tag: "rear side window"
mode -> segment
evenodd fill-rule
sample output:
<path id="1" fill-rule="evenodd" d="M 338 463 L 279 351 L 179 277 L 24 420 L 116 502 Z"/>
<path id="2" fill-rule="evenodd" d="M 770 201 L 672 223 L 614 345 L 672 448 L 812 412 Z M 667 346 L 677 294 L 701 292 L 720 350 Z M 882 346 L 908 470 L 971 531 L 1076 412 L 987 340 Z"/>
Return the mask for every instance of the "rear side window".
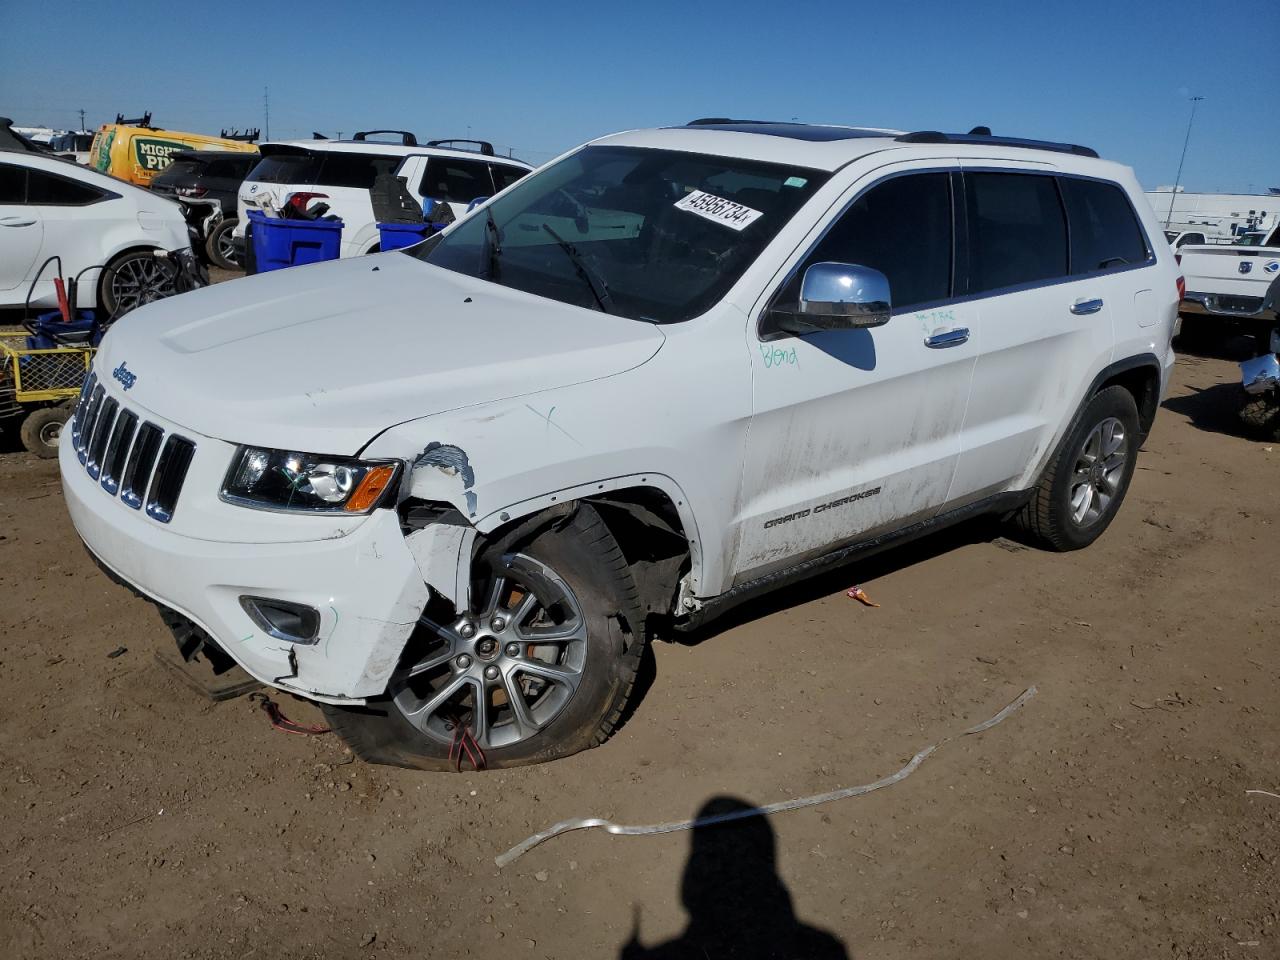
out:
<path id="1" fill-rule="evenodd" d="M 102 199 L 105 195 L 101 190 L 79 182 L 38 170 L 30 170 L 28 176 L 27 203 L 33 205 L 86 205 Z"/>
<path id="2" fill-rule="evenodd" d="M 0 164 L 0 204 L 21 204 L 25 202 L 26 188 L 26 168 L 9 164 Z"/>
<path id="3" fill-rule="evenodd" d="M 1083 274 L 1143 263 L 1148 260 L 1147 245 L 1133 209 L 1122 189 L 1112 183 L 1061 177 L 1059 181 L 1070 225 L 1070 257 L 1072 274 Z"/>
<path id="4" fill-rule="evenodd" d="M 479 197 L 488 197 L 495 193 L 488 166 L 485 162 L 436 157 L 430 157 L 420 190 L 423 196 L 433 199 L 465 204 Z"/>
<path id="5" fill-rule="evenodd" d="M 324 186 L 367 189 L 373 186 L 376 179 L 380 174 L 390 175 L 399 167 L 403 158 L 397 155 L 381 154 L 372 154 L 333 151 L 325 153 L 315 183 Z"/>
<path id="6" fill-rule="evenodd" d="M 976 294 L 1018 285 L 1064 278 L 1068 271 L 1067 228 L 1055 180 L 1052 176 L 1014 173 L 970 173 L 965 175 L 969 245 L 969 293 Z"/>
<path id="7" fill-rule="evenodd" d="M 806 259 L 781 296 L 779 303 L 797 303 L 804 270 L 813 263 L 830 261 L 862 265 L 881 271 L 889 280 L 893 309 L 897 310 L 950 298 L 951 294 L 952 264 L 952 209 L 949 173 L 926 173 L 895 177 L 869 189 L 850 206 Z"/>
<path id="8" fill-rule="evenodd" d="M 524 177 L 528 171 L 512 166 L 493 164 L 490 168 L 494 184 L 495 192 L 502 190 Z"/>
<path id="9" fill-rule="evenodd" d="M 320 168 L 321 156 L 305 151 L 297 153 L 281 153 L 264 156 L 254 167 L 246 179 L 257 182 L 308 185 L 314 183 Z"/>

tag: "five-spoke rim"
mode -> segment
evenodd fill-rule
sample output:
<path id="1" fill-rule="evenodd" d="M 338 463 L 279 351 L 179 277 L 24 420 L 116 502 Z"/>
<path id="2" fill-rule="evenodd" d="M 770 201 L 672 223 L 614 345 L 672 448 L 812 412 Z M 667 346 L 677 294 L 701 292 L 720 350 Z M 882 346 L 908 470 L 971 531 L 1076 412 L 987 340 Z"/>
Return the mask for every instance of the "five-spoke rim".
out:
<path id="1" fill-rule="evenodd" d="M 1070 488 L 1070 509 L 1073 522 L 1078 526 L 1087 527 L 1098 521 L 1107 511 L 1118 493 L 1128 453 L 1128 438 L 1123 424 L 1117 418 L 1106 418 L 1093 428 L 1086 439 L 1073 470 Z"/>
<path id="2" fill-rule="evenodd" d="M 581 682 L 587 648 L 587 624 L 580 604 L 570 588 L 548 566 L 523 554 L 504 557 L 504 567 L 472 592 L 482 599 L 477 608 L 444 625 L 424 618 L 420 621 L 429 634 L 427 648 L 417 661 L 398 670 L 389 687 L 396 707 L 415 728 L 440 743 L 452 743 L 460 727 L 466 726 L 483 749 L 512 746 L 533 736 L 548 725 L 571 700 Z"/>

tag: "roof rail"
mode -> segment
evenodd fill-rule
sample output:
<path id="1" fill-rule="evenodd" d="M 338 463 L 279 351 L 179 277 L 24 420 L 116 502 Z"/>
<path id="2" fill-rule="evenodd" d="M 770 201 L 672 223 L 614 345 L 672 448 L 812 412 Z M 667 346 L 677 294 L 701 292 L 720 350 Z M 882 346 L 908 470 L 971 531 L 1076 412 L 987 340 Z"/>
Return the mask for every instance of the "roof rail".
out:
<path id="1" fill-rule="evenodd" d="M 144 128 L 154 129 L 151 122 L 153 114 L 149 111 L 139 118 L 125 119 L 121 113 L 118 113 L 115 122 L 118 125 L 136 126 Z"/>
<path id="2" fill-rule="evenodd" d="M 221 138 L 239 142 L 244 142 L 249 143 L 256 142 L 259 138 L 260 132 L 260 128 L 248 128 L 243 132 L 236 128 L 230 130 L 223 128 L 220 133 Z"/>
<path id="3" fill-rule="evenodd" d="M 358 131 L 353 136 L 353 140 L 358 141 L 366 141 L 370 135 L 387 134 L 396 134 L 400 136 L 401 140 L 401 145 L 408 146 L 417 146 L 418 142 L 415 135 L 411 132 L 400 130 L 380 129 L 380 130 Z"/>
<path id="4" fill-rule="evenodd" d="M 973 132 L 966 134 L 949 134 L 936 131 L 919 131 L 901 135 L 895 138 L 897 142 L 910 143 L 993 145 L 1065 153 L 1098 159 L 1098 154 L 1094 149 L 1080 145 L 1013 137 L 994 136 L 989 133 Z M 980 131 L 988 128 L 977 127 L 974 131 Z"/>
<path id="5" fill-rule="evenodd" d="M 691 120 L 685 126 L 713 125 L 736 124 L 770 124 L 779 123 L 782 121 L 762 120 L 740 119 L 717 117 L 709 117 Z"/>
<path id="6" fill-rule="evenodd" d="M 463 139 L 456 138 L 452 139 L 442 139 L 429 141 L 425 146 L 432 147 L 440 147 L 449 149 L 448 144 L 474 144 L 482 155 L 491 156 L 495 156 L 495 151 L 493 145 L 489 142 L 481 140 Z"/>

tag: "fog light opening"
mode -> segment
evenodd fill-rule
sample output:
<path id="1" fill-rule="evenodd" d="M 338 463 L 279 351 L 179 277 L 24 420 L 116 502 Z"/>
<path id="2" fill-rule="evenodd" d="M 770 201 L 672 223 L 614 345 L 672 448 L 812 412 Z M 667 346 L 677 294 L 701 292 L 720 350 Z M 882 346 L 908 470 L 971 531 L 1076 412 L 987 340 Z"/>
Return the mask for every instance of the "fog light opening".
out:
<path id="1" fill-rule="evenodd" d="M 320 614 L 314 607 L 279 599 L 249 596 L 240 596 L 240 605 L 259 628 L 274 638 L 296 644 L 313 644 L 317 642 L 320 623 Z"/>

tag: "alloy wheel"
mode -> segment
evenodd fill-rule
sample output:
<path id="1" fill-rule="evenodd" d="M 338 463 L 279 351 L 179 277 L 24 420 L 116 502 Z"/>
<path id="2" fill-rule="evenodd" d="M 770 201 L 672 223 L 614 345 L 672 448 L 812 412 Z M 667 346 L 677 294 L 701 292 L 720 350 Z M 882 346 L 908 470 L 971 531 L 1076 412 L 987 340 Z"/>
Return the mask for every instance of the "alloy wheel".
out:
<path id="1" fill-rule="evenodd" d="M 112 298 L 115 304 L 115 317 L 143 305 L 172 295 L 176 292 L 172 274 L 160 259 L 150 254 L 140 254 L 121 261 L 115 267 L 110 280 Z"/>
<path id="2" fill-rule="evenodd" d="M 441 743 L 451 744 L 460 726 L 466 726 L 482 748 L 509 747 L 537 734 L 566 707 L 581 683 L 587 650 L 587 625 L 582 606 L 569 587 L 550 567 L 523 554 L 506 557 L 503 567 L 472 592 L 482 599 L 478 608 L 443 624 L 423 618 L 429 643 L 416 662 L 396 672 L 389 687 L 393 702 L 408 722 L 425 735 Z"/>
<path id="3" fill-rule="evenodd" d="M 1072 473 L 1069 495 L 1071 519 L 1077 526 L 1087 527 L 1095 523 L 1106 513 L 1119 490 L 1128 454 L 1128 436 L 1121 421 L 1113 417 L 1108 417 L 1095 426 L 1084 442 Z"/>

